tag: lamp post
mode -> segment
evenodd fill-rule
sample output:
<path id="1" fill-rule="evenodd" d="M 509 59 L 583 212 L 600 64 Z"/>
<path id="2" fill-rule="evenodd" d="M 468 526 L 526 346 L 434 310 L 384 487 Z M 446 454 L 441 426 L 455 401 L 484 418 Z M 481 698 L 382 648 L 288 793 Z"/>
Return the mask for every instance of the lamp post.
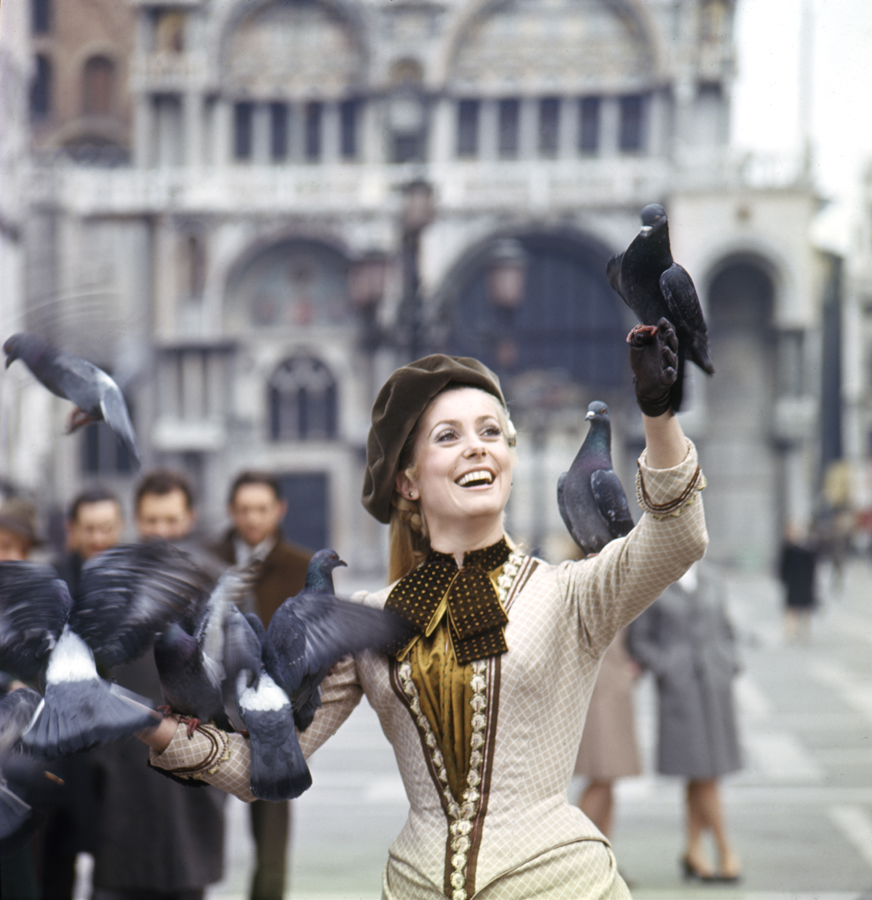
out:
<path id="1" fill-rule="evenodd" d="M 420 236 L 426 226 L 430 224 L 434 217 L 434 205 L 433 188 L 431 184 L 422 179 L 415 179 L 402 187 L 403 202 L 401 218 L 402 230 L 402 244 L 403 306 L 409 327 L 408 346 L 408 354 L 412 360 L 417 359 L 421 350 L 423 325 L 422 302 L 420 291 Z"/>
<path id="2" fill-rule="evenodd" d="M 369 352 L 375 352 L 381 341 L 381 334 L 377 320 L 378 308 L 385 292 L 388 264 L 387 256 L 383 252 L 372 250 L 367 252 L 350 266 L 348 273 L 348 286 L 351 303 L 360 313 L 363 324 L 363 347 Z"/>
<path id="3" fill-rule="evenodd" d="M 486 286 L 488 302 L 494 307 L 497 319 L 496 356 L 499 365 L 507 370 L 513 368 L 518 360 L 518 348 L 513 336 L 516 311 L 524 299 L 528 266 L 528 255 L 518 240 L 505 238 L 496 242 L 489 255 L 487 266 Z"/>

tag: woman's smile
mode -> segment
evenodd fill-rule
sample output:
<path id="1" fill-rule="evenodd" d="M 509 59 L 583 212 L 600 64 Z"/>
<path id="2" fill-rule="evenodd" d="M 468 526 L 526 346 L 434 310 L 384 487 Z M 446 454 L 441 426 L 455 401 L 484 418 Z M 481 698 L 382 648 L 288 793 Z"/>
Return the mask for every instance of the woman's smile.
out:
<path id="1" fill-rule="evenodd" d="M 462 388 L 448 391 L 436 398 L 422 420 L 415 449 L 415 462 L 409 473 L 400 473 L 397 484 L 401 492 L 419 499 L 422 512 L 434 547 L 442 543 L 441 536 L 466 532 L 482 533 L 482 540 L 502 538 L 502 517 L 511 487 L 513 459 L 501 421 L 504 415 L 498 402 L 490 393 L 474 388 Z"/>

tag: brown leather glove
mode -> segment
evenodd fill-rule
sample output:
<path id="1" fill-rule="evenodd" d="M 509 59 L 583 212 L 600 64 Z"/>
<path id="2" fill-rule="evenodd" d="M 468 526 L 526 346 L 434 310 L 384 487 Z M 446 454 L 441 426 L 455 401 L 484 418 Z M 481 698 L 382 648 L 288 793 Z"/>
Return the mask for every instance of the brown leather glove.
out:
<path id="1" fill-rule="evenodd" d="M 678 372 L 678 340 L 673 325 L 665 318 L 661 318 L 656 326 L 638 326 L 631 331 L 627 338 L 630 348 L 630 361 L 633 372 L 638 405 L 644 414 L 650 417 L 660 416 L 670 409 L 670 389 L 676 380 Z"/>

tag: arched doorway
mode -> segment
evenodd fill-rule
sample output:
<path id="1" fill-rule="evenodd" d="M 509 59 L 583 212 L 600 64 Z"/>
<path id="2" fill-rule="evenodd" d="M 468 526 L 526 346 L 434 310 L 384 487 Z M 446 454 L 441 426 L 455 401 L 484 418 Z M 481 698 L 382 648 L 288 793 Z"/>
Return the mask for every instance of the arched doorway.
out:
<path id="1" fill-rule="evenodd" d="M 490 245 L 480 250 L 452 280 L 457 285 L 455 295 L 444 312 L 448 328 L 450 353 L 476 357 L 507 378 L 532 370 L 558 372 L 572 382 L 598 389 L 618 388 L 630 382 L 624 338 L 632 323 L 620 298 L 612 290 L 604 273 L 608 254 L 603 248 L 585 244 L 578 237 L 555 234 L 532 234 L 515 237 L 527 256 L 525 291 L 520 303 L 510 310 L 498 305 L 488 295 L 488 269 Z"/>
<path id="2" fill-rule="evenodd" d="M 768 561 L 776 538 L 779 500 L 777 457 L 772 439 L 772 420 L 776 397 L 776 336 L 773 324 L 775 286 L 769 264 L 752 257 L 733 257 L 717 268 L 710 282 L 707 319 L 716 374 L 705 382 L 708 413 L 708 438 L 705 450 L 705 466 L 709 484 L 705 494 L 711 558 L 756 567 Z"/>

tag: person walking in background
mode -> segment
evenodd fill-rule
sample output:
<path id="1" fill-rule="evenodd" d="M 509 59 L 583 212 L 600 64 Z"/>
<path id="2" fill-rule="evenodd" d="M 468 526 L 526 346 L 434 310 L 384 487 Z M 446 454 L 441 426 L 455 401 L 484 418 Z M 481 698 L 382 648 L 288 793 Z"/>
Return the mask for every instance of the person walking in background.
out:
<path id="1" fill-rule="evenodd" d="M 56 761 L 56 772 L 64 782 L 57 794 L 58 802 L 48 813 L 42 832 L 41 860 L 42 900 L 71 900 L 75 886 L 77 857 L 79 853 L 97 854 L 95 824 L 100 814 L 97 797 L 99 772 L 94 753 L 82 753 Z M 80 492 L 69 504 L 65 521 L 66 552 L 53 560 L 53 565 L 60 578 L 65 581 L 73 597 L 78 592 L 83 564 L 118 544 L 123 532 L 124 522 L 120 501 L 116 494 L 104 486 L 96 486 Z"/>
<path id="2" fill-rule="evenodd" d="M 108 745 L 96 751 L 101 769 L 101 833 L 94 866 L 94 900 L 200 900 L 206 886 L 222 878 L 224 841 L 224 794 L 209 787 L 194 789 L 174 782 L 147 767 L 147 755 L 139 742 L 132 740 Z M 192 487 L 183 473 L 158 469 L 144 475 L 135 492 L 134 520 L 140 540 L 166 539 L 196 556 L 198 563 L 209 558 L 191 537 L 196 518 Z M 143 657 L 111 671 L 110 676 L 122 686 L 144 696 L 155 705 L 162 703 L 162 693 L 153 654 L 149 649 Z"/>
<path id="3" fill-rule="evenodd" d="M 579 800 L 578 806 L 608 838 L 612 838 L 614 818 L 614 782 L 620 778 L 636 776 L 642 774 L 635 729 L 633 698 L 633 691 L 637 665 L 626 651 L 626 630 L 618 634 L 605 654 L 591 698 L 575 768 L 575 774 L 586 776 L 588 782 Z"/>
<path id="4" fill-rule="evenodd" d="M 6 498 L 0 505 L 0 561 L 20 561 L 28 559 L 33 549 L 43 543 L 37 534 L 36 519 L 36 510 L 33 504 L 20 498 Z"/>
<path id="5" fill-rule="evenodd" d="M 229 491 L 227 510 L 233 526 L 212 549 L 217 556 L 230 565 L 243 565 L 258 559 L 260 566 L 254 585 L 255 611 L 265 626 L 285 599 L 298 593 L 304 586 L 307 568 L 311 554 L 291 544 L 281 534 L 281 524 L 287 510 L 278 479 L 272 473 L 248 470 L 237 476 Z M 250 805 L 252 834 L 256 845 L 257 860 L 250 891 L 251 900 L 280 900 L 286 887 L 287 851 L 290 830 L 290 801 L 275 803 L 257 800 Z"/>
<path id="6" fill-rule="evenodd" d="M 784 601 L 785 605 L 784 624 L 785 641 L 789 644 L 795 642 L 799 638 L 804 643 L 808 642 L 810 635 L 810 615 L 817 605 L 816 584 L 817 549 L 810 537 L 798 523 L 790 523 L 785 530 L 785 535 L 781 548 L 779 564 L 779 577 L 784 586 Z"/>
<path id="7" fill-rule="evenodd" d="M 720 795 L 719 778 L 742 767 L 733 700 L 733 680 L 738 671 L 735 637 L 726 614 L 723 587 L 710 569 L 697 563 L 627 628 L 627 649 L 632 657 L 655 676 L 658 696 L 658 727 L 657 772 L 686 778 L 686 847 L 680 863 L 684 878 L 712 882 L 731 882 L 739 879 L 742 867 L 727 832 Z M 706 858 L 703 842 L 706 832 L 710 833 L 717 849 L 718 867 L 714 869 Z"/>
<path id="8" fill-rule="evenodd" d="M 0 562 L 27 560 L 33 548 L 41 544 L 36 525 L 36 509 L 32 503 L 16 497 L 9 497 L 0 502 Z M 31 840 L 27 842 L 2 858 L 0 862 L 0 896 L 17 900 L 35 900 L 39 896 L 37 874 L 34 862 L 34 848 Z M 0 671 L 0 697 L 25 685 L 7 673 Z"/>
<path id="9" fill-rule="evenodd" d="M 119 499 L 110 489 L 98 486 L 86 490 L 77 495 L 69 505 L 65 522 L 66 540 L 66 553 L 55 559 L 53 564 L 58 574 L 67 584 L 73 595 L 78 589 L 82 566 L 85 562 L 117 544 L 121 539 L 124 527 L 124 520 Z"/>

